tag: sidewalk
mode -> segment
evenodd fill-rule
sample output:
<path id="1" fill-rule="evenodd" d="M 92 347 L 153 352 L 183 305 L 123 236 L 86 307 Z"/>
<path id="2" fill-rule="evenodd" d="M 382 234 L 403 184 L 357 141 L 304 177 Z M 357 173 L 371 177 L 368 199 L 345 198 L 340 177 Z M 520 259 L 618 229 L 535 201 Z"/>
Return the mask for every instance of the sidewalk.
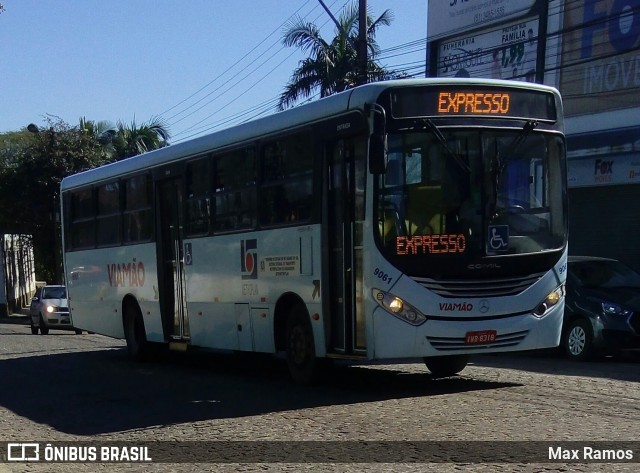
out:
<path id="1" fill-rule="evenodd" d="M 28 314 L 29 308 L 24 308 L 17 312 L 13 313 L 6 316 L 0 316 L 0 323 L 5 324 L 18 324 L 25 325 L 29 324 L 29 319 Z"/>

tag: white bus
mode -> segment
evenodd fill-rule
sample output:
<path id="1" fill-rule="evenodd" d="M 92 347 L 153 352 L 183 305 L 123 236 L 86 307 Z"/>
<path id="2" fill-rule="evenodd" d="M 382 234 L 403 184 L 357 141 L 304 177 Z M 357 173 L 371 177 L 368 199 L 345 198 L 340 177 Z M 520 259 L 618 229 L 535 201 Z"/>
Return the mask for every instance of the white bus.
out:
<path id="1" fill-rule="evenodd" d="M 154 342 L 182 350 L 192 347 L 285 354 L 292 377 L 299 382 L 312 381 L 321 358 L 368 360 L 423 358 L 434 377 L 456 374 L 466 366 L 469 355 L 553 347 L 560 343 L 567 253 L 566 161 L 561 98 L 556 89 L 530 83 L 469 79 L 415 79 L 368 84 L 297 108 L 68 177 L 61 184 L 65 273 L 74 327 L 125 340 L 132 357 L 143 356 Z"/>

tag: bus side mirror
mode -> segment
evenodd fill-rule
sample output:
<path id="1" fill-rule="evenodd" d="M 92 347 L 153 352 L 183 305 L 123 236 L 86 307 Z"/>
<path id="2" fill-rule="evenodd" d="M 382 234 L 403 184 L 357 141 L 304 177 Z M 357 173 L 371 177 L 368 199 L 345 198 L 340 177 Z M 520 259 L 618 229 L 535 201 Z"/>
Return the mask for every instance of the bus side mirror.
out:
<path id="1" fill-rule="evenodd" d="M 384 174 L 387 154 L 386 116 L 385 109 L 381 106 L 376 104 L 368 104 L 366 110 L 369 115 L 372 128 L 373 131 L 369 139 L 369 169 L 372 174 Z"/>
<path id="2" fill-rule="evenodd" d="M 369 145 L 369 169 L 372 174 L 385 174 L 385 166 L 387 151 L 387 138 L 385 134 L 374 133 L 370 138 Z"/>

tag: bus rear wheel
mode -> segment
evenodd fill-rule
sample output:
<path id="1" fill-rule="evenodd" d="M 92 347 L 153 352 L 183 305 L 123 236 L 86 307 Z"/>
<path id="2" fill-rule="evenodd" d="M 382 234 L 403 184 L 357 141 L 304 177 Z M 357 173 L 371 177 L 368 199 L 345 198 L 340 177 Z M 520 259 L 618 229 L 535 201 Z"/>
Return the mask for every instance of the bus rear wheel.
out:
<path id="1" fill-rule="evenodd" d="M 462 371 L 468 363 L 469 359 L 469 355 L 448 355 L 450 356 L 428 357 L 424 357 L 424 361 L 426 366 L 433 376 L 434 377 L 446 377 L 455 375 Z"/>
<path id="2" fill-rule="evenodd" d="M 297 304 L 291 310 L 287 319 L 286 332 L 286 358 L 289 371 L 294 381 L 300 384 L 310 384 L 317 379 L 317 360 L 315 354 L 315 346 L 312 328 L 306 311 L 301 304 Z"/>
<path id="3" fill-rule="evenodd" d="M 140 311 L 132 304 L 126 304 L 124 311 L 124 319 L 123 317 L 124 331 L 128 353 L 131 358 L 137 360 L 142 360 L 146 357 L 148 349 L 144 324 Z"/>

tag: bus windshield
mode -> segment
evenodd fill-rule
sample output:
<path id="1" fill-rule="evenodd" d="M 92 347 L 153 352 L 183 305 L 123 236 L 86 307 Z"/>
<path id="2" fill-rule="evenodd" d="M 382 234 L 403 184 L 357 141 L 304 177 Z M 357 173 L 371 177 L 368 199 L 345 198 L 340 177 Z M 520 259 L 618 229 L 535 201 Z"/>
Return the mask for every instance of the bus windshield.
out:
<path id="1" fill-rule="evenodd" d="M 410 129 L 389 134 L 386 172 L 379 177 L 377 193 L 377 216 L 379 239 L 386 255 L 402 266 L 402 260 L 430 262 L 424 265 L 410 264 L 411 268 L 424 267 L 427 274 L 439 259 L 444 265 L 448 258 L 444 255 L 453 255 L 465 261 L 476 261 L 482 257 L 546 252 L 564 247 L 566 232 L 566 220 L 563 195 L 564 163 L 564 143 L 559 135 L 531 131 L 531 127 L 520 129 L 462 128 L 434 130 L 431 124 L 423 130 Z"/>

